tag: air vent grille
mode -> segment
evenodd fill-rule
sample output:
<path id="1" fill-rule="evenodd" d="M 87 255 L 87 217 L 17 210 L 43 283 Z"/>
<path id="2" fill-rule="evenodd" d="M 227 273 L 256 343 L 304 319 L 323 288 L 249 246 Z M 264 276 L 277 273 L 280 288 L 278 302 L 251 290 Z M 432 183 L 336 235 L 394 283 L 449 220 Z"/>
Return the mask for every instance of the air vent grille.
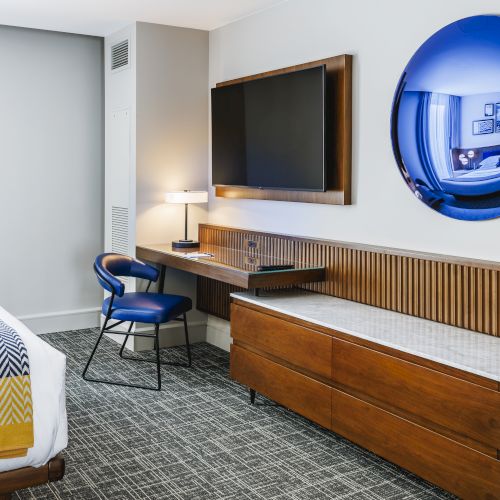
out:
<path id="1" fill-rule="evenodd" d="M 127 208 L 112 206 L 112 252 L 127 255 L 128 251 L 128 210 Z"/>
<path id="2" fill-rule="evenodd" d="M 111 249 L 112 252 L 124 255 L 128 255 L 128 227 L 129 219 L 128 208 L 112 206 Z M 124 284 L 128 284 L 128 278 L 122 277 L 121 279 Z"/>
<path id="3" fill-rule="evenodd" d="M 127 39 L 116 44 L 111 47 L 111 70 L 115 70 L 121 68 L 128 65 L 129 61 L 129 40 Z"/>

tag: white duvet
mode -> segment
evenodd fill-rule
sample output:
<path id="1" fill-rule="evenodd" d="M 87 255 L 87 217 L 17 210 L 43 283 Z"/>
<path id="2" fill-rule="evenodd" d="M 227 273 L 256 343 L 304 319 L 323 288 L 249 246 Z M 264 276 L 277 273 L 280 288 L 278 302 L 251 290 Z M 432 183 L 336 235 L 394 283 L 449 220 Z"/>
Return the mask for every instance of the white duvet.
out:
<path id="1" fill-rule="evenodd" d="M 0 472 L 28 466 L 38 467 L 46 463 L 67 446 L 67 420 L 65 400 L 65 379 L 66 357 L 34 334 L 20 321 L 0 307 L 0 318 L 18 332 L 26 347 L 29 359 L 34 419 L 34 447 L 28 450 L 27 456 L 13 459 L 0 459 Z"/>

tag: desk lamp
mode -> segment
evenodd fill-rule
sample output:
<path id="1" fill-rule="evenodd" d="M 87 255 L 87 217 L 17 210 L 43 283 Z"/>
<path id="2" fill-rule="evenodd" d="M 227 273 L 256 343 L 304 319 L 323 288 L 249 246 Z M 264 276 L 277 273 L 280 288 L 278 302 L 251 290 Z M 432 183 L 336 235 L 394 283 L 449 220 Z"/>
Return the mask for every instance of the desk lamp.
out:
<path id="1" fill-rule="evenodd" d="M 165 195 L 165 203 L 184 204 L 185 206 L 185 224 L 184 239 L 177 240 L 172 242 L 172 248 L 176 249 L 183 248 L 195 248 L 199 247 L 199 242 L 188 239 L 188 204 L 199 204 L 208 202 L 208 191 L 190 191 L 186 190 L 184 191 L 167 192 Z"/>

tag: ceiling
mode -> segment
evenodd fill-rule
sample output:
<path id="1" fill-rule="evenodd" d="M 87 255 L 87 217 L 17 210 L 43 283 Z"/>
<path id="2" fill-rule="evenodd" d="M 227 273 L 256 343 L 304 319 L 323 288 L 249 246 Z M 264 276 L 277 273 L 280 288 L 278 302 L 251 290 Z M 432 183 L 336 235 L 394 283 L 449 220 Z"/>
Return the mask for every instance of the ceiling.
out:
<path id="1" fill-rule="evenodd" d="M 208 30 L 211 30 L 286 1 L 287 0 L 0 0 L 0 24 L 100 36 L 105 36 L 135 21 L 140 21 Z"/>

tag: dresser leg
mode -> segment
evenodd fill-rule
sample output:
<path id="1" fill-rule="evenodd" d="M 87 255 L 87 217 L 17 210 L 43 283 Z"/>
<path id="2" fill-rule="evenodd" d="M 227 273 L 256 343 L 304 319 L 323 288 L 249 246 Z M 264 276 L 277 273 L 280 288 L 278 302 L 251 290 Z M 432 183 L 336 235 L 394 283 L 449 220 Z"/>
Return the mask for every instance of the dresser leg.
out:
<path id="1" fill-rule="evenodd" d="M 256 393 L 257 392 L 253 389 L 250 389 L 250 403 L 253 405 L 255 401 Z"/>

